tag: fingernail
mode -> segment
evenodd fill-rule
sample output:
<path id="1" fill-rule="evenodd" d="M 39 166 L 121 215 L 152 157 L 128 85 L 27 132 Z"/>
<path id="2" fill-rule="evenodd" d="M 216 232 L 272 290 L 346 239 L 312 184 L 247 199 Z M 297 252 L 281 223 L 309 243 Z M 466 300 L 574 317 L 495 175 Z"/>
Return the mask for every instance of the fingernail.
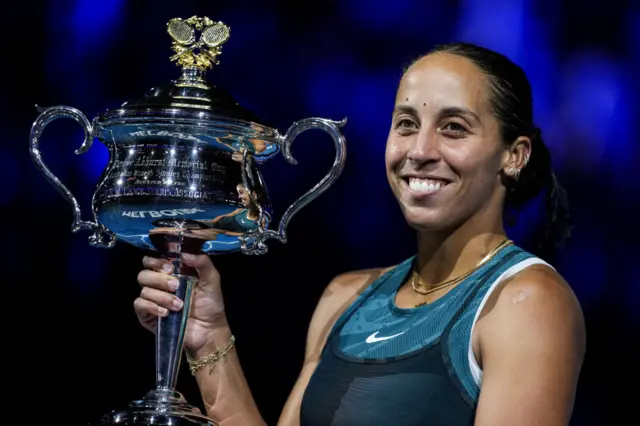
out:
<path id="1" fill-rule="evenodd" d="M 158 314 L 163 317 L 168 315 L 168 310 L 166 308 L 162 307 L 158 307 Z"/>
<path id="2" fill-rule="evenodd" d="M 169 273 L 173 272 L 173 265 L 169 264 L 164 264 L 162 268 L 164 272 Z"/>
<path id="3" fill-rule="evenodd" d="M 177 298 L 173 300 L 173 303 L 172 303 L 175 309 L 181 309 L 183 305 L 183 303 L 179 298 L 178 300 Z"/>
<path id="4" fill-rule="evenodd" d="M 170 279 L 168 282 L 168 285 L 171 290 L 177 290 L 179 284 L 178 280 L 174 279 Z"/>

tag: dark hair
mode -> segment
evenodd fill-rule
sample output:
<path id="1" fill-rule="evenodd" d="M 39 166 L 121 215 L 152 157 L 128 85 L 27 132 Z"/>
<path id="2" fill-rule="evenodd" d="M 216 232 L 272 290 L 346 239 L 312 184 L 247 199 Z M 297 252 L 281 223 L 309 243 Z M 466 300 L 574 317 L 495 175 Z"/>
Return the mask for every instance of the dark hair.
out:
<path id="1" fill-rule="evenodd" d="M 567 194 L 558 182 L 552 167 L 550 151 L 543 141 L 540 129 L 535 126 L 533 118 L 533 97 L 530 83 L 523 69 L 503 55 L 489 49 L 468 43 L 455 43 L 436 46 L 430 53 L 443 52 L 463 57 L 469 60 L 488 77 L 490 84 L 490 104 L 496 117 L 500 123 L 502 138 L 508 145 L 521 136 L 531 137 L 531 155 L 527 164 L 521 171 L 517 180 L 510 179 L 505 205 L 518 211 L 528 202 L 544 192 L 545 198 L 546 221 L 543 232 L 537 234 L 537 240 L 532 248 L 532 252 L 541 257 L 550 258 L 554 256 L 555 249 L 571 235 L 569 208 Z"/>

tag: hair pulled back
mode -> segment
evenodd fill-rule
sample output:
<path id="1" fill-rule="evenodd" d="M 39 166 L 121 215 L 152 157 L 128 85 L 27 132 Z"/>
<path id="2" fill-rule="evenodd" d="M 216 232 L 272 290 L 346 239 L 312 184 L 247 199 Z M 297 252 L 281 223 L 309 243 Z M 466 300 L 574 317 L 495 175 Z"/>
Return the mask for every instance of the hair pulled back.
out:
<path id="1" fill-rule="evenodd" d="M 545 216 L 544 231 L 538 234 L 531 251 L 541 257 L 548 258 L 553 257 L 556 247 L 569 237 L 571 230 L 569 222 L 569 205 L 566 192 L 559 183 L 553 170 L 550 152 L 542 138 L 541 130 L 535 126 L 533 116 L 533 97 L 530 83 L 523 69 L 505 56 L 492 50 L 469 43 L 440 44 L 428 53 L 444 52 L 466 58 L 488 77 L 490 88 L 490 106 L 500 125 L 501 137 L 505 144 L 512 144 L 518 137 L 525 136 L 531 138 L 531 153 L 528 163 L 521 171 L 517 180 L 511 179 L 504 206 L 518 211 L 529 201 L 544 193 L 545 199 Z"/>

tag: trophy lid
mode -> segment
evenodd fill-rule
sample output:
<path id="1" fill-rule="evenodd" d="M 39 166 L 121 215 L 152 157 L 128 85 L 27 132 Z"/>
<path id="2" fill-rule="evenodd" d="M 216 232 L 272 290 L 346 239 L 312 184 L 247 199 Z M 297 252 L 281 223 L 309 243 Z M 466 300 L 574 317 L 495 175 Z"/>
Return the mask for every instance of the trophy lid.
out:
<path id="1" fill-rule="evenodd" d="M 217 122 L 232 121 L 234 125 L 247 126 L 255 132 L 262 129 L 267 133 L 269 128 L 261 125 L 257 116 L 250 110 L 238 104 L 232 95 L 221 89 L 209 84 L 205 78 L 205 72 L 220 63 L 218 57 L 222 51 L 222 45 L 227 42 L 230 36 L 230 27 L 221 22 L 215 22 L 208 18 L 194 16 L 187 19 L 174 18 L 167 22 L 167 31 L 173 41 L 172 48 L 175 53 L 170 59 L 182 68 L 182 74 L 178 79 L 166 84 L 152 88 L 140 97 L 127 101 L 118 108 L 106 111 L 98 120 L 103 126 L 133 119 L 165 118 L 169 119 L 184 118 L 194 118 L 200 121 L 212 120 Z"/>

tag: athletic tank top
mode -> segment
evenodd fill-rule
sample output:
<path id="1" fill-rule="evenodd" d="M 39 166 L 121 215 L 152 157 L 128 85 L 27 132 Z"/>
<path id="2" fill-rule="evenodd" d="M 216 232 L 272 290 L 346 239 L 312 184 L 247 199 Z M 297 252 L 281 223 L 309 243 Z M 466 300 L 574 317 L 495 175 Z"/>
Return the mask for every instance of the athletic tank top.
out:
<path id="1" fill-rule="evenodd" d="M 414 308 L 400 308 L 395 305 L 395 295 L 411 272 L 416 257 L 408 259 L 373 282 L 340 317 L 329 334 L 318 365 L 305 391 L 301 407 L 300 426 L 358 426 L 362 425 L 445 426 L 472 425 L 481 385 L 482 373 L 475 359 L 471 345 L 471 335 L 477 318 L 492 290 L 503 280 L 531 265 L 545 262 L 514 245 L 504 248 L 489 261 L 444 296 L 430 304 Z"/>
<path id="2" fill-rule="evenodd" d="M 226 230 L 232 232 L 244 232 L 252 229 L 257 227 L 257 221 L 247 218 L 249 210 L 245 209 L 242 211 L 234 215 L 230 216 L 226 216 L 221 219 L 215 224 L 214 223 L 212 227 Z"/>

